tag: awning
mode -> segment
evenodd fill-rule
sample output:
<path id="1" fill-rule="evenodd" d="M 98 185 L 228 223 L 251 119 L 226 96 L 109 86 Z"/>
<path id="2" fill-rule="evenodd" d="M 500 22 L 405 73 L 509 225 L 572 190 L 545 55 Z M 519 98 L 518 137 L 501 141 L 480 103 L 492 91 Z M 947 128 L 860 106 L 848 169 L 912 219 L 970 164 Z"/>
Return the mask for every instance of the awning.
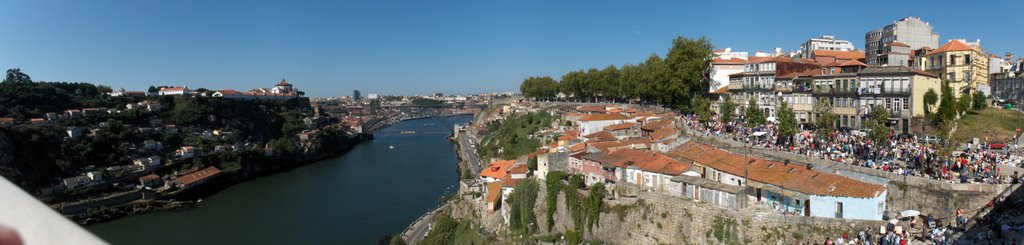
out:
<path id="1" fill-rule="evenodd" d="M 761 131 L 757 132 L 755 132 L 751 135 L 757 137 L 762 136 L 768 133 Z"/>

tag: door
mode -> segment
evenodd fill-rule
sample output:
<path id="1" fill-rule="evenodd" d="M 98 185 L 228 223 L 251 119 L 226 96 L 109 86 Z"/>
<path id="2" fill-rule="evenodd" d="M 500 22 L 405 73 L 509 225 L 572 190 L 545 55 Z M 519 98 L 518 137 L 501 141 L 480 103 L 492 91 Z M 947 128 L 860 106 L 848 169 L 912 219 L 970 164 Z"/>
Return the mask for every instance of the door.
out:
<path id="1" fill-rule="evenodd" d="M 761 200 L 761 190 L 760 188 L 756 188 L 756 199 L 759 203 Z"/>
<path id="2" fill-rule="evenodd" d="M 804 202 L 804 206 L 805 216 L 810 216 L 810 209 L 809 200 L 807 200 Z"/>
<path id="3" fill-rule="evenodd" d="M 841 202 L 836 202 L 835 211 L 835 218 L 843 218 L 843 203 Z"/>

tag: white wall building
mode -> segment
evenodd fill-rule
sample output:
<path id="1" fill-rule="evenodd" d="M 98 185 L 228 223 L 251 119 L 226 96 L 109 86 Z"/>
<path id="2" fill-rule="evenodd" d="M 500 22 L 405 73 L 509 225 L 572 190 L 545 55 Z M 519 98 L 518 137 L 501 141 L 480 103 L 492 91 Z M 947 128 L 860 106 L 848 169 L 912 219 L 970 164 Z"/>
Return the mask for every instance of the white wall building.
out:
<path id="1" fill-rule="evenodd" d="M 836 39 L 835 36 L 828 35 L 824 35 L 816 38 L 812 38 L 800 45 L 800 51 L 803 58 L 812 58 L 813 50 L 822 50 L 845 51 L 853 51 L 856 49 L 852 42 L 845 40 Z"/>

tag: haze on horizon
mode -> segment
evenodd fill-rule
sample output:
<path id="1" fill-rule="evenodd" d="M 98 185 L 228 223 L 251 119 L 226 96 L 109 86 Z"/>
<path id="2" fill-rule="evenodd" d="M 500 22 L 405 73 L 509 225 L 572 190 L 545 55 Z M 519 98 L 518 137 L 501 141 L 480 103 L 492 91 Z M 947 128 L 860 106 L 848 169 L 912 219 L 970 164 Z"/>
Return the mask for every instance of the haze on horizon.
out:
<path id="1" fill-rule="evenodd" d="M 675 36 L 695 37 L 706 36 L 718 47 L 744 51 L 768 51 L 776 47 L 794 51 L 806 39 L 828 34 L 850 41 L 863 50 L 865 33 L 907 16 L 918 16 L 931 23 L 943 43 L 950 38 L 980 39 L 985 50 L 1000 55 L 1006 52 L 1024 55 L 1016 40 L 1024 39 L 1014 15 L 991 13 L 979 17 L 944 4 L 922 4 L 911 1 L 867 1 L 840 9 L 813 7 L 815 2 L 693 2 L 670 3 L 602 1 L 450 2 L 392 1 L 301 2 L 287 1 L 166 1 L 148 2 L 112 1 L 57 2 L 43 1 L 9 2 L 1 15 L 0 68 L 20 68 L 37 81 L 88 82 L 139 91 L 151 85 L 183 85 L 195 88 L 248 90 L 257 87 L 267 87 L 284 78 L 313 97 L 350 95 L 354 88 L 369 93 L 393 94 L 466 93 L 517 91 L 519 83 L 528 76 L 560 76 L 567 71 L 640 62 L 653 53 L 664 55 Z M 1022 9 L 1022 1 L 990 1 L 973 3 L 977 9 Z"/>

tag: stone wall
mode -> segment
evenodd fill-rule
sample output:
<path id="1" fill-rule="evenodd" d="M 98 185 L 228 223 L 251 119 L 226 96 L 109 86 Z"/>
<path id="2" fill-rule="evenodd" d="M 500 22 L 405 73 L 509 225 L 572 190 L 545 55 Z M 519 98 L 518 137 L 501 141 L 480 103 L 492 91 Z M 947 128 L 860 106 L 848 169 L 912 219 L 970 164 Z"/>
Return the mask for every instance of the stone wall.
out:
<path id="1" fill-rule="evenodd" d="M 853 234 L 862 229 L 878 229 L 882 221 L 849 220 L 792 216 L 770 213 L 758 213 L 751 210 L 733 211 L 652 192 L 641 192 L 635 197 L 620 197 L 616 199 L 606 199 L 598 226 L 592 231 L 584 231 L 584 238 L 614 244 L 792 244 L 802 241 L 821 241 L 827 237 L 835 238 L 845 233 Z M 450 211 L 457 218 L 470 219 L 483 226 L 486 231 L 494 232 L 500 239 L 507 232 L 507 228 L 497 212 L 491 213 L 483 210 L 482 199 L 465 196 L 453 205 Z M 538 225 L 536 234 L 541 235 L 566 232 L 575 228 L 563 194 L 559 195 L 554 218 L 554 226 L 549 230 L 546 225 L 546 187 L 541 183 L 534 212 Z"/>

